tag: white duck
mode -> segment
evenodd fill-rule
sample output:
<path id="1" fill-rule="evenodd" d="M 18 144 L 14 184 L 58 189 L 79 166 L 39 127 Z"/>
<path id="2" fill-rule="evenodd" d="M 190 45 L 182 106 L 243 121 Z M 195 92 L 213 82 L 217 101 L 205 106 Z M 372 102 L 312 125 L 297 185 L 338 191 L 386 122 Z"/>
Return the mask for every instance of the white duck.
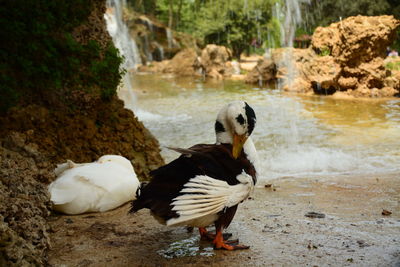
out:
<path id="1" fill-rule="evenodd" d="M 55 171 L 57 179 L 53 182 L 48 187 L 55 210 L 68 214 L 79 214 L 87 212 L 102 212 L 113 209 L 135 198 L 135 194 L 139 184 L 138 180 L 130 161 L 121 156 L 115 155 L 104 155 L 94 162 L 89 163 L 77 164 L 69 160 L 65 163 L 58 165 Z"/>

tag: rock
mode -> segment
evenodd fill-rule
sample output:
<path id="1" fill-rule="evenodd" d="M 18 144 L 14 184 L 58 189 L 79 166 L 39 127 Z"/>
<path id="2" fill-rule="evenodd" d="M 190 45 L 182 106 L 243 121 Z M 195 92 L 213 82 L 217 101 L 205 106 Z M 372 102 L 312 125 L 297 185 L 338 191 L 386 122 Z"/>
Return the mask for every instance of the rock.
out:
<path id="1" fill-rule="evenodd" d="M 218 46 L 213 44 L 209 44 L 202 50 L 200 60 L 200 64 L 204 74 L 208 77 L 214 78 L 221 79 L 226 76 L 230 76 L 234 73 L 234 69 L 230 62 L 229 62 L 232 58 L 232 52 L 227 48 L 223 46 Z"/>
<path id="2" fill-rule="evenodd" d="M 396 95 L 400 88 L 397 78 L 390 78 L 391 74 L 385 67 L 383 59 L 386 57 L 386 49 L 394 40 L 397 28 L 400 26 L 400 21 L 391 16 L 357 16 L 347 18 L 339 22 L 334 23 L 327 27 L 318 27 L 315 31 L 312 38 L 311 47 L 317 54 L 324 55 L 329 54 L 340 67 L 339 75 L 336 80 L 334 79 L 331 86 L 341 91 L 345 91 L 349 94 L 359 97 L 380 97 L 385 96 L 390 97 Z M 385 87 L 392 87 L 392 89 L 387 89 L 380 91 Z"/>
<path id="3" fill-rule="evenodd" d="M 250 83 L 256 83 L 261 79 L 278 79 L 278 83 L 284 90 L 305 93 L 326 94 L 334 94 L 341 97 L 391 97 L 400 95 L 400 71 L 386 69 L 385 64 L 397 65 L 383 60 L 386 54 L 386 49 L 394 40 L 396 31 L 400 25 L 400 21 L 391 16 L 379 16 L 373 17 L 357 16 L 347 18 L 338 23 L 334 23 L 327 27 L 318 27 L 313 35 L 310 49 L 299 49 L 287 48 L 273 49 L 271 57 L 272 62 L 264 61 L 264 68 L 260 68 L 260 63 L 247 76 L 246 81 Z M 273 77 L 272 67 L 274 63 L 276 67 L 275 77 Z"/>
<path id="4" fill-rule="evenodd" d="M 201 76 L 199 59 L 195 50 L 196 49 L 186 49 L 181 51 L 177 54 L 170 60 L 165 60 L 161 62 L 152 62 L 152 64 L 148 65 L 139 66 L 138 71 L 144 72 L 161 73 L 170 73 L 181 76 Z"/>
<path id="5" fill-rule="evenodd" d="M 182 76 L 200 76 L 200 74 L 198 70 L 200 67 L 198 57 L 196 51 L 193 49 L 185 49 L 177 54 L 169 63 L 167 67 L 168 69 L 169 70 L 163 72 L 170 72 L 181 75 Z"/>
<path id="6" fill-rule="evenodd" d="M 339 22 L 334 23 L 327 27 L 318 27 L 315 31 L 312 38 L 311 44 L 314 49 L 318 51 L 329 49 L 331 55 L 337 59 L 341 63 L 348 66 L 357 66 L 361 62 L 368 62 L 378 57 L 382 58 L 386 57 L 386 48 L 391 45 L 395 37 L 397 27 L 400 25 L 400 21 L 396 20 L 393 16 L 356 16 L 349 17 Z"/>
<path id="7" fill-rule="evenodd" d="M 257 83 L 261 84 L 266 83 L 273 81 L 277 80 L 276 79 L 277 68 L 274 62 L 270 59 L 262 59 L 258 60 L 257 65 L 246 75 L 245 82 L 248 83 Z"/>
<path id="8" fill-rule="evenodd" d="M 355 89 L 357 87 L 358 83 L 358 82 L 357 78 L 353 77 L 340 77 L 338 80 L 338 84 L 341 88 L 350 89 Z"/>
<path id="9" fill-rule="evenodd" d="M 307 217 L 312 218 L 325 218 L 325 214 L 316 212 L 308 212 L 304 215 Z"/>
<path id="10" fill-rule="evenodd" d="M 7 136 L 6 140 L 17 140 L 19 145 L 6 145 L 12 141 L 4 142 L 7 147 L 14 147 L 17 151 L 38 161 L 38 152 L 44 158 L 49 159 L 53 165 L 70 159 L 76 162 L 91 162 L 105 154 L 119 154 L 133 161 L 133 165 L 139 178 L 143 180 L 149 179 L 149 172 L 165 163 L 161 157 L 158 142 L 144 126 L 134 115 L 132 111 L 125 109 L 122 101 L 115 98 L 109 102 L 98 102 L 97 107 L 83 112 L 77 110 L 68 112 L 63 110 L 42 113 L 41 123 L 32 122 L 27 114 L 34 114 L 39 107 L 35 105 L 11 110 L 8 116 L 0 118 L 0 135 Z M 14 131 L 19 133 L 33 130 L 32 135 L 15 134 Z M 19 144 L 22 138 L 26 138 L 25 143 Z"/>
<path id="11" fill-rule="evenodd" d="M 164 60 L 170 59 L 183 50 L 189 48 L 198 49 L 197 40 L 196 38 L 188 34 L 174 31 L 170 29 L 161 23 L 145 15 L 137 13 L 128 5 L 124 9 L 124 19 L 130 31 L 130 35 L 136 42 L 142 61 L 144 65 L 150 64 Z"/>
<path id="12" fill-rule="evenodd" d="M 181 76 L 199 76 L 203 75 L 210 78 L 221 79 L 232 76 L 235 72 L 235 66 L 230 62 L 231 58 L 231 51 L 225 47 L 214 45 L 207 45 L 202 51 L 200 56 L 198 56 L 195 49 L 186 49 L 181 51 L 170 60 L 161 62 L 154 62 L 149 66 L 142 66 L 137 69 L 141 71 L 159 73 L 161 72 L 166 73 L 172 73 Z"/>
<path id="13" fill-rule="evenodd" d="M 371 245 L 367 244 L 364 240 L 357 240 L 357 244 L 358 244 L 360 248 L 368 247 Z"/>
<path id="14" fill-rule="evenodd" d="M 382 214 L 382 215 L 387 216 L 389 216 L 393 213 L 392 212 L 385 209 L 383 209 Z"/>
<path id="15" fill-rule="evenodd" d="M 0 266 L 10 266 L 12 263 L 17 266 L 45 265 L 46 252 L 50 245 L 50 240 L 48 232 L 49 228 L 46 219 L 49 214 L 50 203 L 46 185 L 51 180 L 55 178 L 51 168 L 44 168 L 40 169 L 36 164 L 34 159 L 25 154 L 23 150 L 15 151 L 0 146 L 0 244 L 1 249 L 0 258 Z M 14 136 L 24 136 L 21 134 L 17 134 L 11 131 L 10 135 Z M 19 144 L 22 148 L 26 143 L 20 139 L 21 143 Z M 13 137 L 4 137 L 11 140 Z M 38 168 L 41 172 L 40 176 Z"/>

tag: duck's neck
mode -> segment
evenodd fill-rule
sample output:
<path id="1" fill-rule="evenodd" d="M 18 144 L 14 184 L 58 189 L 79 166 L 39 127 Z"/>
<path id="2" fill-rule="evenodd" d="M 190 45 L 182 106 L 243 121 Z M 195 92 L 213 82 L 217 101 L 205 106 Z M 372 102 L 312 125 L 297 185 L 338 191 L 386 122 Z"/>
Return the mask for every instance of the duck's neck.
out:
<path id="1" fill-rule="evenodd" d="M 256 170 L 256 172 L 258 172 L 258 168 L 259 162 L 258 154 L 256 150 L 255 146 L 250 136 L 246 141 L 243 147 L 243 150 L 247 157 L 250 162 L 252 163 Z"/>
<path id="2" fill-rule="evenodd" d="M 248 160 L 252 163 L 256 171 L 256 176 L 258 176 L 259 170 L 259 161 L 258 154 L 256 150 L 255 146 L 251 138 L 252 137 L 248 137 L 244 145 L 243 146 L 243 150 L 246 155 Z M 217 137 L 216 144 L 232 144 L 233 142 L 233 137 L 229 130 L 228 131 L 222 132 L 217 133 L 216 136 Z"/>

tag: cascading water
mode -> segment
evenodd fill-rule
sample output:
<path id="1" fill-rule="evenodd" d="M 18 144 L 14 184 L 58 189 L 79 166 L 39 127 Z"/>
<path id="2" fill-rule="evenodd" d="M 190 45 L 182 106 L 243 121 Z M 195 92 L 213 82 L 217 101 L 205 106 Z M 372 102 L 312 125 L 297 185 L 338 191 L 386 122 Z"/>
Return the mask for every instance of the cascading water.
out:
<path id="1" fill-rule="evenodd" d="M 283 5 L 279 2 L 276 3 L 273 10 L 273 17 L 279 21 L 280 33 L 280 43 L 281 47 L 287 48 L 281 53 L 283 53 L 280 60 L 277 63 L 279 69 L 285 69 L 285 76 L 278 80 L 278 88 L 282 89 L 283 87 L 287 87 L 289 91 L 297 74 L 297 71 L 293 62 L 293 46 L 294 42 L 295 34 L 297 27 L 302 21 L 301 8 L 301 4 L 310 4 L 310 0 L 285 0 Z M 269 43 L 274 43 L 274 40 L 269 40 Z M 269 38 L 273 38 L 270 35 Z"/>
<path id="2" fill-rule="evenodd" d="M 106 4 L 107 10 L 104 16 L 107 25 L 107 29 L 113 40 L 114 44 L 124 58 L 123 63 L 121 67 L 127 70 L 122 80 L 122 82 L 118 90 L 118 97 L 124 101 L 126 107 L 132 110 L 134 110 L 136 98 L 133 92 L 131 82 L 129 71 L 137 69 L 137 65 L 141 64 L 141 61 L 137 46 L 134 40 L 130 36 L 128 28 L 122 19 L 123 9 L 126 5 L 126 0 L 107 0 Z"/>
<path id="3" fill-rule="evenodd" d="M 168 45 L 168 48 L 173 48 L 174 43 L 173 42 L 173 38 L 172 31 L 168 28 L 166 28 L 166 33 Z"/>

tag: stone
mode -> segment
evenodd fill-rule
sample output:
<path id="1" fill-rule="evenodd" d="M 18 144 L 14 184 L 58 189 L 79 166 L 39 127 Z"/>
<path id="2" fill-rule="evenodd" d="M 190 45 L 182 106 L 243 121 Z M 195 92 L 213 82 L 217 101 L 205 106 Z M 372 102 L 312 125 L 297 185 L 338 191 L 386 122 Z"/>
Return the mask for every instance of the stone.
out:
<path id="1" fill-rule="evenodd" d="M 246 75 L 245 82 L 248 83 L 267 83 L 273 81 L 277 80 L 276 79 L 277 68 L 274 62 L 270 59 L 264 59 L 266 58 L 258 60 L 257 65 Z"/>
<path id="2" fill-rule="evenodd" d="M 203 73 L 208 77 L 214 78 L 221 79 L 226 76 L 230 76 L 234 73 L 234 69 L 232 65 L 229 61 L 232 60 L 232 52 L 227 48 L 223 46 L 218 46 L 213 44 L 209 44 L 202 50 L 199 62 Z"/>
<path id="3" fill-rule="evenodd" d="M 384 59 L 386 56 L 386 49 L 393 41 L 395 37 L 396 31 L 400 25 L 400 21 L 391 16 L 357 16 L 347 18 L 339 22 L 334 23 L 327 27 L 318 27 L 313 34 L 311 45 L 312 49 L 318 54 L 322 55 L 329 54 L 340 67 L 340 73 L 336 80 L 336 86 L 337 90 L 344 91 L 357 97 L 376 97 L 385 96 L 392 97 L 398 94 L 399 85 L 396 78 L 391 78 L 391 72 L 386 69 Z M 381 92 L 384 87 L 392 87 L 391 90 L 387 88 Z"/>

